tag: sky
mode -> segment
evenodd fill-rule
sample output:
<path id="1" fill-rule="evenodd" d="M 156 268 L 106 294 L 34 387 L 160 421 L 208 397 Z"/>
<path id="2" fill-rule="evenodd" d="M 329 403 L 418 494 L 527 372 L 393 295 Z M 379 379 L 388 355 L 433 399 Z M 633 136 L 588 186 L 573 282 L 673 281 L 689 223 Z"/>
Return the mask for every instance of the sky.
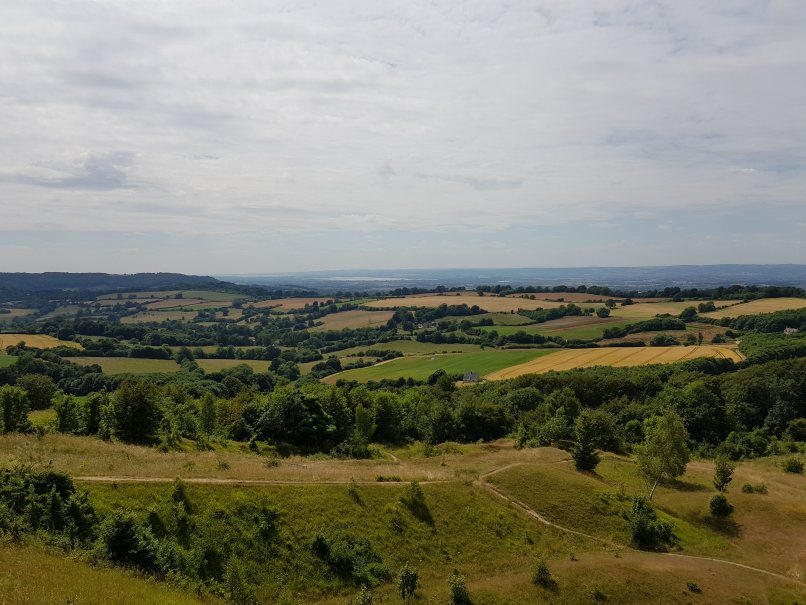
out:
<path id="1" fill-rule="evenodd" d="M 0 4 L 0 271 L 175 271 L 204 274 L 292 272 L 337 269 L 544 267 L 806 262 L 806 7 L 802 1 L 480 0 L 381 2 L 374 0 L 287 1 L 277 0 L 4 0 Z"/>

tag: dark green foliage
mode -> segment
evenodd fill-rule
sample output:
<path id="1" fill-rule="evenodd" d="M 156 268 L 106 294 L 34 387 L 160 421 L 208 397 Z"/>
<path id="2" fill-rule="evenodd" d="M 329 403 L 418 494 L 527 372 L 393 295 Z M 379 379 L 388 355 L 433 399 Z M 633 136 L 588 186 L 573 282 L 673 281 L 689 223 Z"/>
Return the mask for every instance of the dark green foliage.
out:
<path id="1" fill-rule="evenodd" d="M 233 558 L 229 560 L 226 569 L 224 579 L 229 600 L 235 605 L 257 605 L 257 600 L 254 590 L 248 580 L 248 573 L 241 562 Z"/>
<path id="2" fill-rule="evenodd" d="M 574 461 L 576 469 L 580 471 L 594 471 L 600 461 L 600 457 L 596 449 L 598 433 L 597 428 L 593 420 L 593 414 L 589 410 L 585 410 L 576 418 L 574 435 L 575 439 L 571 452 L 572 457 Z"/>
<path id="3" fill-rule="evenodd" d="M 115 436 L 127 443 L 152 443 L 155 439 L 158 426 L 162 415 L 160 407 L 159 392 L 155 384 L 145 380 L 133 380 L 122 383 L 112 398 L 111 411 L 113 424 L 112 431 Z"/>
<path id="4" fill-rule="evenodd" d="M 782 466 L 783 470 L 791 473 L 802 474 L 804 470 L 804 461 L 796 457 L 793 456 L 788 458 L 783 461 Z"/>
<path id="5" fill-rule="evenodd" d="M 20 387 L 2 386 L 0 389 L 0 412 L 2 412 L 3 432 L 7 433 L 12 432 L 23 432 L 29 430 L 30 426 L 28 419 L 28 413 L 30 406 L 26 391 Z"/>
<path id="6" fill-rule="evenodd" d="M 406 562 L 399 572 L 397 579 L 397 585 L 398 591 L 404 603 L 407 603 L 414 598 L 417 588 L 418 588 L 419 578 L 417 570 L 409 566 L 408 562 Z"/>
<path id="7" fill-rule="evenodd" d="M 451 605 L 472 605 L 472 601 L 466 586 L 465 577 L 456 570 L 455 569 L 449 579 L 449 585 L 451 596 Z"/>
<path id="8" fill-rule="evenodd" d="M 725 495 L 721 493 L 719 493 L 712 496 L 709 501 L 709 507 L 712 515 L 718 517 L 725 517 L 729 515 L 733 512 L 733 506 L 728 501 Z"/>
<path id="9" fill-rule="evenodd" d="M 645 497 L 636 497 L 633 501 L 633 505 L 628 519 L 630 524 L 631 535 L 633 544 L 640 549 L 649 550 L 656 550 L 663 549 L 673 541 L 673 527 L 671 523 L 658 519 L 654 509 Z"/>
<path id="10" fill-rule="evenodd" d="M 362 586 L 359 592 L 356 597 L 353 601 L 353 605 L 373 605 L 374 601 L 371 590 L 366 586 Z"/>
<path id="11" fill-rule="evenodd" d="M 375 550 L 367 539 L 346 534 L 338 533 L 318 533 L 314 539 L 311 547 L 313 554 L 326 563 L 331 571 L 343 579 L 352 580 L 355 584 L 366 585 L 375 585 L 388 578 L 390 574 L 380 555 Z"/>
<path id="12" fill-rule="evenodd" d="M 27 374 L 20 376 L 17 380 L 16 385 L 22 388 L 27 392 L 29 401 L 32 409 L 46 409 L 51 405 L 51 401 L 57 389 L 56 385 L 50 376 L 39 374 Z"/>
<path id="13" fill-rule="evenodd" d="M 135 567 L 144 571 L 151 572 L 156 571 L 158 567 L 157 554 L 157 541 L 149 529 L 139 524 L 132 515 L 118 512 L 111 515 L 101 526 L 99 535 L 101 554 L 109 560 L 121 565 Z"/>

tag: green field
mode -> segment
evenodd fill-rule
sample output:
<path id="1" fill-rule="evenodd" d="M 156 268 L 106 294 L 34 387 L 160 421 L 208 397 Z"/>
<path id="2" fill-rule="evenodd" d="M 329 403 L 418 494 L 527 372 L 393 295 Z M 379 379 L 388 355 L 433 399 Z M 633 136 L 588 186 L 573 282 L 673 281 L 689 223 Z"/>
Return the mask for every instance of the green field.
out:
<path id="1" fill-rule="evenodd" d="M 376 381 L 384 379 L 411 378 L 423 381 L 440 368 L 450 374 L 469 372 L 475 372 L 482 376 L 504 368 L 522 363 L 553 352 L 549 350 L 494 350 L 481 352 L 427 356 L 415 356 L 399 358 L 371 367 L 350 370 L 329 376 L 324 380 L 329 383 L 335 383 L 337 379 L 354 380 L 360 382 Z"/>
<path id="2" fill-rule="evenodd" d="M 145 374 L 171 372 L 176 372 L 181 368 L 174 360 L 147 359 L 120 357 L 73 357 L 68 360 L 83 366 L 95 364 L 101 366 L 103 373 L 108 375 L 125 374 Z"/>
<path id="3" fill-rule="evenodd" d="M 202 299 L 208 301 L 230 301 L 246 298 L 244 295 L 240 294 L 221 292 L 206 290 L 172 290 L 170 291 L 148 291 L 126 292 L 121 293 L 121 299 L 117 299 L 117 294 L 106 294 L 98 297 L 97 300 L 118 300 L 122 303 L 128 300 L 149 299 L 157 299 L 174 298 L 180 291 L 183 298 L 192 299 Z"/>
<path id="4" fill-rule="evenodd" d="M 264 373 L 267 372 L 271 362 L 267 360 L 226 359 L 198 359 L 196 363 L 206 372 L 214 372 L 235 367 L 239 365 L 248 365 L 256 372 Z"/>
<path id="5" fill-rule="evenodd" d="M 0 368 L 8 367 L 9 366 L 16 362 L 17 358 L 14 356 L 4 354 L 0 354 Z"/>

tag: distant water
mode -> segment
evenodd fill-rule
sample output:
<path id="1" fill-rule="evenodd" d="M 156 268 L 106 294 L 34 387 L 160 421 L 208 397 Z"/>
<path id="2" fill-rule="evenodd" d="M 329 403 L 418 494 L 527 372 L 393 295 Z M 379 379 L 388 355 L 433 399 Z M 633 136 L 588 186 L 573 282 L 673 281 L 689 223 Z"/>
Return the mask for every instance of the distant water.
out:
<path id="1" fill-rule="evenodd" d="M 293 286 L 319 291 L 383 291 L 403 287 L 433 288 L 437 286 L 474 288 L 479 285 L 508 284 L 514 286 L 605 285 L 620 289 L 645 290 L 676 286 L 683 288 L 741 285 L 790 285 L 806 287 L 806 265 L 798 264 L 760 265 L 724 264 L 720 265 L 689 265 L 646 267 L 620 267 L 453 269 L 370 270 L 326 271 L 245 275 L 219 275 L 214 277 L 237 283 L 280 287 Z"/>

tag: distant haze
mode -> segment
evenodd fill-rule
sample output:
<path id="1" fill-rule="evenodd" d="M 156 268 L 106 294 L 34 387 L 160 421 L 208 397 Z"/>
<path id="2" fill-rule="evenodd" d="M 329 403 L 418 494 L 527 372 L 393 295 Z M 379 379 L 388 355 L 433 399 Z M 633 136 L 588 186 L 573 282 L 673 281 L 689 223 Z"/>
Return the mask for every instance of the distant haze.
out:
<path id="1" fill-rule="evenodd" d="M 806 12 L 800 0 L 715 2 L 630 0 L 561 2 L 541 0 L 385 3 L 369 0 L 331 2 L 174 0 L 163 2 L 27 0 L 0 4 L 0 271 L 174 271 L 199 274 L 304 272 L 309 270 L 535 266 L 563 267 L 802 262 L 806 261 Z"/>

